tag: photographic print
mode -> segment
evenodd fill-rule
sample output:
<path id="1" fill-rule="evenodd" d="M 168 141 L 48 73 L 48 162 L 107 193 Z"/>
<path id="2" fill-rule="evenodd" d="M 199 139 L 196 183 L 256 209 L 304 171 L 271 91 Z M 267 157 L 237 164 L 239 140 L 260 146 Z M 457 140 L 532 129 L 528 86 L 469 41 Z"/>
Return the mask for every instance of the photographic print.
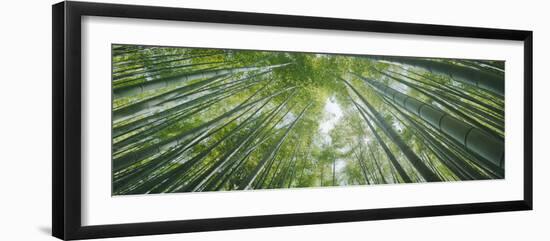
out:
<path id="1" fill-rule="evenodd" d="M 151 46 L 112 44 L 112 195 L 303 188 L 504 179 L 504 61 L 492 60 L 290 52 L 274 51 Z"/>

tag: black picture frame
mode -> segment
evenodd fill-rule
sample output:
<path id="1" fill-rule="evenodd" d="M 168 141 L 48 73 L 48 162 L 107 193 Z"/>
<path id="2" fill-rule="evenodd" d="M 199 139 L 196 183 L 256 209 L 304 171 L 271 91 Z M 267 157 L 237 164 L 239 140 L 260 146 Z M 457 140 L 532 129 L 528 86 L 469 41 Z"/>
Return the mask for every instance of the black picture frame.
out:
<path id="1" fill-rule="evenodd" d="M 526 210 L 532 210 L 533 199 L 532 186 L 532 88 L 532 65 L 533 58 L 532 31 L 528 31 L 482 28 L 405 23 L 268 14 L 143 6 L 81 2 L 61 2 L 52 6 L 53 42 L 52 50 L 53 74 L 53 124 L 52 128 L 53 160 L 52 230 L 53 236 L 64 240 L 191 232 L 313 224 L 390 219 L 481 213 Z M 272 215 L 152 222 L 140 222 L 125 224 L 90 226 L 82 226 L 81 219 L 81 134 L 81 16 L 95 16 L 221 23 L 267 26 L 275 26 L 335 30 L 365 31 L 369 32 L 474 38 L 523 41 L 524 45 L 524 176 L 523 199 L 509 201 L 392 208 Z"/>

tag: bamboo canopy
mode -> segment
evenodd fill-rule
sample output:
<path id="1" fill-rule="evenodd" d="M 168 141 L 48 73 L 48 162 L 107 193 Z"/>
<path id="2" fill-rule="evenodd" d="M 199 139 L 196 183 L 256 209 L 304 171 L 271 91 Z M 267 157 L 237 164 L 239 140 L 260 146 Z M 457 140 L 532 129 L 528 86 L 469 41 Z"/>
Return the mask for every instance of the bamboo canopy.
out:
<path id="1" fill-rule="evenodd" d="M 112 48 L 112 170 L 112 195 L 120 195 L 295 188 L 330 187 L 358 185 L 407 184 L 413 183 L 500 179 L 505 177 L 504 78 L 504 62 L 491 60 L 446 59 L 326 54 L 220 49 L 123 45 L 114 44 Z"/>

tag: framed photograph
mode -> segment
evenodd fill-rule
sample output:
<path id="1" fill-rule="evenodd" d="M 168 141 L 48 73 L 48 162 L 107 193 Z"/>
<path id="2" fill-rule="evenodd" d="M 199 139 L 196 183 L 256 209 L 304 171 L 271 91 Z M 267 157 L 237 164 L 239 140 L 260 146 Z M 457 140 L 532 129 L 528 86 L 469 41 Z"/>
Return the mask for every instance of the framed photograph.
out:
<path id="1" fill-rule="evenodd" d="M 532 31 L 527 31 L 238 12 L 78 2 L 61 2 L 53 6 L 53 235 L 61 239 L 79 239 L 344 222 L 524 210 L 532 210 Z"/>

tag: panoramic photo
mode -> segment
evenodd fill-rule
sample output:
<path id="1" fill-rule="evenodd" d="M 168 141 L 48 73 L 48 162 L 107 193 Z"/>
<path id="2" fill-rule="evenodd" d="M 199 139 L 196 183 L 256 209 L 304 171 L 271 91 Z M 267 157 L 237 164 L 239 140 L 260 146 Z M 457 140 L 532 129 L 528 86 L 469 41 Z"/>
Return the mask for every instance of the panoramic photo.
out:
<path id="1" fill-rule="evenodd" d="M 504 61 L 492 60 L 338 54 L 202 48 L 170 47 L 112 44 L 112 195 L 306 188 L 500 179 L 504 179 L 504 72 Z"/>

